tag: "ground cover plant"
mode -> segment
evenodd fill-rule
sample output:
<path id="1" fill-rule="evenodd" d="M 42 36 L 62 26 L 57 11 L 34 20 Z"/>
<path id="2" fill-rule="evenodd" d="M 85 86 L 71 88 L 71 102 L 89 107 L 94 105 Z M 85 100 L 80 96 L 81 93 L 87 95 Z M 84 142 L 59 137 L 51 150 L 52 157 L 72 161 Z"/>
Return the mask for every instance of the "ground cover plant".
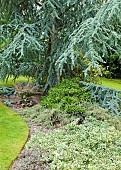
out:
<path id="1" fill-rule="evenodd" d="M 92 104 L 88 103 L 86 103 L 85 108 L 86 108 L 86 112 L 85 113 L 86 117 L 92 116 L 98 120 L 106 122 L 109 122 L 107 123 L 111 126 L 114 126 L 117 130 L 121 131 L 121 116 L 112 115 L 111 111 L 110 113 L 108 109 L 105 109 L 101 107 L 96 103 Z"/>
<path id="2" fill-rule="evenodd" d="M 65 112 L 58 109 L 52 109 L 43 107 L 39 104 L 29 108 L 31 107 L 28 107 L 24 108 L 19 111 L 20 116 L 28 123 L 28 122 L 35 123 L 45 128 L 49 128 L 53 126 L 57 127 L 60 126 L 62 126 L 61 127 L 74 121 L 74 120 L 78 120 L 77 123 L 78 124 L 83 123 L 84 120 L 80 119 L 80 115 L 75 116 L 71 116 L 71 115 Z M 112 113 L 110 112 L 106 109 L 102 108 L 96 103 L 89 103 L 86 102 L 82 104 L 85 109 L 85 115 L 84 113 L 85 118 L 89 118 L 87 117 L 92 116 L 98 120 L 106 122 L 108 122 L 109 125 L 114 126 L 117 130 L 121 131 L 121 116 L 112 116 Z"/>
<path id="3" fill-rule="evenodd" d="M 28 128 L 26 124 L 21 117 L 7 107 L 1 103 L 0 104 L 0 169 L 3 170 L 7 170 L 8 168 L 11 164 L 14 159 L 16 159 L 16 158 L 20 152 L 20 151 L 23 147 L 28 137 Z"/>
<path id="4" fill-rule="evenodd" d="M 108 169 L 113 170 L 117 170 L 121 169 L 121 132 L 117 130 L 116 130 L 114 126 L 109 126 L 109 124 L 105 122 L 99 121 L 92 117 L 90 117 L 85 120 L 83 124 L 77 125 L 74 123 L 69 124 L 62 129 L 46 134 L 39 132 L 31 139 L 27 146 L 27 147 L 32 149 L 39 148 L 41 152 L 40 153 L 40 157 L 41 161 L 46 164 L 50 164 L 50 169 L 53 170 L 57 169 L 62 170 L 79 170 L 77 169 L 84 170 L 82 169 L 89 170 L 106 170 Z"/>
<path id="5" fill-rule="evenodd" d="M 15 91 L 16 90 L 12 87 L 9 88 L 4 86 L 0 86 L 0 94 L 4 95 L 6 97 L 13 95 Z"/>
<path id="6" fill-rule="evenodd" d="M 41 126 L 45 128 L 49 128 L 53 126 L 54 127 L 62 126 L 71 122 L 72 120 L 73 122 L 74 117 L 72 117 L 68 114 L 67 113 L 62 111 L 58 109 L 54 109 L 46 108 L 42 107 L 39 103 L 38 105 L 36 105 L 30 108 L 28 107 L 25 108 L 20 110 L 19 113 L 22 118 L 27 122 L 36 123 L 36 124 Z"/>

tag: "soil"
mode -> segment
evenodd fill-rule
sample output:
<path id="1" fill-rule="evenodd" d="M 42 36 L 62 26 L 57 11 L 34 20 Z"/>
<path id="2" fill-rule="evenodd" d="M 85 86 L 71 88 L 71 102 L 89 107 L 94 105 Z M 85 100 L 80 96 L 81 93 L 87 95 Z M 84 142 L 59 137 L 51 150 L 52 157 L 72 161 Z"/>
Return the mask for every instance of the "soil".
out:
<path id="1" fill-rule="evenodd" d="M 25 146 L 21 151 L 17 158 L 12 164 L 9 169 L 10 170 L 50 170 L 50 168 L 49 164 L 44 165 L 41 159 L 40 161 L 40 151 L 39 149 L 33 150 L 27 150 Z M 17 113 L 19 114 L 20 109 L 24 109 L 22 108 L 27 106 L 25 105 L 24 105 L 20 102 L 20 98 L 15 95 L 7 97 L 8 98 L 4 97 L 6 96 L 0 95 L 0 101 L 4 103 L 5 102 L 11 102 L 11 100 L 13 104 L 10 106 L 9 107 Z M 29 133 L 28 142 L 31 138 L 37 131 L 41 131 L 42 132 L 47 133 L 51 131 L 53 131 L 54 128 L 50 129 L 46 129 L 42 127 L 32 123 L 28 122 L 27 124 L 29 128 Z M 40 95 L 33 95 L 32 97 L 33 105 L 38 104 L 40 101 Z"/>
<path id="2" fill-rule="evenodd" d="M 41 154 L 39 149 L 35 148 L 37 149 L 31 150 L 29 148 L 29 150 L 24 147 L 21 151 L 16 160 L 14 161 L 9 169 L 10 170 L 50 170 L 50 168 L 49 164 L 47 164 L 45 165 L 42 161 L 41 159 L 40 161 L 40 154 Z M 27 123 L 29 128 L 29 137 L 27 142 L 29 142 L 29 141 L 34 134 L 38 131 L 45 132 L 43 133 L 48 133 L 48 131 L 51 131 L 43 128 L 42 127 L 35 124 L 29 123 Z"/>
<path id="3" fill-rule="evenodd" d="M 21 101 L 21 98 L 15 95 L 13 95 L 6 97 L 4 95 L 0 95 L 0 100 L 2 103 L 6 103 L 7 104 L 7 103 L 11 105 L 8 105 L 12 110 L 19 108 L 23 108 L 27 106 L 30 107 L 34 105 L 39 103 L 40 101 L 40 94 L 36 94 L 28 98 L 29 100 L 29 101 L 25 103 Z"/>

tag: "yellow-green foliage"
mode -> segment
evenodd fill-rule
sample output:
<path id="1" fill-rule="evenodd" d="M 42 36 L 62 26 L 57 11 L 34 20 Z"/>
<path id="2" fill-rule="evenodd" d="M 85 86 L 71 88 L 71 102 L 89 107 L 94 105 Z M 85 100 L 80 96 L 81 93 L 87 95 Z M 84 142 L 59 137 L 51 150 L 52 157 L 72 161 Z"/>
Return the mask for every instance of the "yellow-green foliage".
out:
<path id="1" fill-rule="evenodd" d="M 64 79 L 54 87 L 49 90 L 48 95 L 43 97 L 40 104 L 45 107 L 54 108 L 59 108 L 64 111 L 71 114 L 72 115 L 80 115 L 84 113 L 85 111 L 85 109 L 82 104 L 81 106 L 79 105 L 89 100 L 91 96 L 90 92 L 86 90 L 85 89 L 84 87 L 80 87 L 79 84 L 79 78 L 73 78 L 71 79 Z"/>
<path id="2" fill-rule="evenodd" d="M 17 79 L 16 80 L 14 83 L 13 77 L 10 77 L 6 83 L 4 80 L 4 83 L 1 79 L 0 82 L 0 86 L 4 86 L 9 87 L 14 86 L 14 85 L 19 83 L 22 82 L 30 82 L 33 80 L 31 78 L 29 79 L 25 77 L 21 76 Z"/>
<path id="3" fill-rule="evenodd" d="M 20 151 L 24 145 L 28 137 L 28 128 L 26 124 L 21 117 L 11 110 L 1 103 L 0 104 L 0 170 L 7 170 L 9 166 L 10 166 L 12 162 L 18 155 Z"/>
<path id="4" fill-rule="evenodd" d="M 101 80 L 102 85 L 107 87 L 116 89 L 117 90 L 121 90 L 121 79 L 108 79 L 103 77 L 99 80 Z M 120 73 L 119 72 L 119 74 L 120 74 Z"/>

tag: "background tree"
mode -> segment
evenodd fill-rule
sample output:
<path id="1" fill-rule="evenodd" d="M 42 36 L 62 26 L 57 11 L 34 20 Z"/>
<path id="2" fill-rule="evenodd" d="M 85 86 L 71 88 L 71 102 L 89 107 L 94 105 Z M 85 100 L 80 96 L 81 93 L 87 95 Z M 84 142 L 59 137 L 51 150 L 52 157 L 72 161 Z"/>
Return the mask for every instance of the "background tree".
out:
<path id="1" fill-rule="evenodd" d="M 101 0 L 34 0 L 0 0 L 1 17 L 0 30 L 1 41 L 0 48 L 1 46 L 0 63 L 0 77 L 6 80 L 8 76 L 12 75 L 16 78 L 21 75 L 34 77 L 38 83 L 45 82 L 45 88 L 51 87 L 60 80 L 61 76 L 70 76 L 73 72 L 73 70 L 78 69 L 87 77 L 90 70 L 95 67 L 100 71 L 99 63 L 105 61 L 109 54 L 116 52 L 120 57 L 121 53 L 121 4 L 120 0 L 109 0 L 107 1 Z"/>

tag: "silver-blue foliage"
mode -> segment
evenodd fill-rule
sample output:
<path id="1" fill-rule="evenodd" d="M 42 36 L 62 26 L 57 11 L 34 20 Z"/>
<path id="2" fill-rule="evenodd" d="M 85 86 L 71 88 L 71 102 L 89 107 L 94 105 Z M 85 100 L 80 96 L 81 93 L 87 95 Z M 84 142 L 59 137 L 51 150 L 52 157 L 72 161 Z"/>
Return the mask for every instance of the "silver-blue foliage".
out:
<path id="1" fill-rule="evenodd" d="M 10 75 L 13 75 L 15 79 L 18 75 L 33 76 L 38 82 L 43 81 L 46 83 L 46 87 L 51 87 L 58 81 L 60 76 L 68 74 L 75 66 L 80 67 L 86 77 L 92 67 L 96 67 L 100 71 L 99 63 L 104 61 L 110 53 L 117 53 L 120 57 L 121 53 L 121 0 L 50 0 L 0 0 L 0 16 L 1 18 L 0 25 L 0 76 L 3 80 Z M 86 67 L 83 67 L 85 58 L 89 61 Z"/>
<path id="2" fill-rule="evenodd" d="M 93 100 L 93 99 L 97 102 L 98 102 L 101 107 L 106 108 L 114 114 L 119 115 L 121 116 L 121 91 L 113 89 L 114 88 L 110 88 L 99 85 L 87 83 L 82 81 L 78 82 L 83 86 L 86 86 L 87 89 L 90 89 L 92 95 L 91 96 L 91 100 Z"/>

